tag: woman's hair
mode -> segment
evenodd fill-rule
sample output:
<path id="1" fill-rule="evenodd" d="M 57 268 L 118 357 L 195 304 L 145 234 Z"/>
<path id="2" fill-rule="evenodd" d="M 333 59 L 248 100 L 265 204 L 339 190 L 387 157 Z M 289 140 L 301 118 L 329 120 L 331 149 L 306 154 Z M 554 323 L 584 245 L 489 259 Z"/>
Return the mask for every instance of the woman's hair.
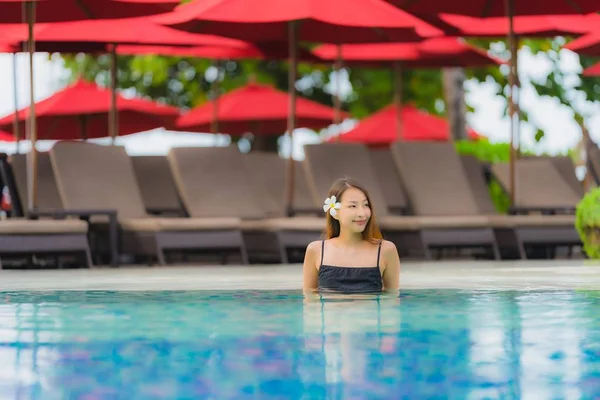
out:
<path id="1" fill-rule="evenodd" d="M 354 180 L 346 178 L 336 179 L 330 188 L 327 197 L 336 196 L 337 201 L 341 201 L 343 193 L 348 189 L 353 187 L 363 192 L 367 199 L 371 212 L 371 216 L 365 228 L 362 233 L 362 238 L 373 243 L 379 243 L 383 238 L 375 218 L 375 214 L 369 193 L 366 189 Z M 340 225 L 339 221 L 332 217 L 328 212 L 326 215 L 326 227 L 324 233 L 324 238 L 329 239 L 340 236 Z"/>

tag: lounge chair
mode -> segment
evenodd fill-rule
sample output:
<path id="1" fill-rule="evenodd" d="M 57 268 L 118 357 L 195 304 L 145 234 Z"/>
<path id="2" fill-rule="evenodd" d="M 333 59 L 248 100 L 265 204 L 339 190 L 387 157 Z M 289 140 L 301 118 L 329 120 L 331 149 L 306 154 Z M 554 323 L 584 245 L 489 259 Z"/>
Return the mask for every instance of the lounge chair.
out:
<path id="1" fill-rule="evenodd" d="M 450 247 L 461 248 L 484 247 L 492 250 L 495 259 L 500 259 L 500 254 L 497 242 L 489 220 L 481 214 L 472 193 L 461 162 L 452 143 L 442 142 L 395 142 L 390 148 L 397 170 L 402 180 L 414 214 L 431 221 L 427 226 L 423 225 L 422 233 L 425 244 L 432 247 Z"/>
<path id="2" fill-rule="evenodd" d="M 410 213 L 409 203 L 396 168 L 394 162 L 392 155 L 388 147 L 376 148 L 369 149 L 371 159 L 371 163 L 376 173 L 380 187 L 387 203 L 389 210 L 392 214 L 405 215 Z"/>
<path id="3" fill-rule="evenodd" d="M 326 144 L 305 145 L 305 166 L 313 186 L 323 200 L 331 183 L 336 178 L 347 176 L 355 179 L 365 186 L 369 192 L 382 229 L 388 239 L 394 242 L 402 255 L 410 255 L 417 251 L 426 258 L 432 258 L 431 249 L 438 247 L 483 247 L 492 251 L 495 257 L 499 255 L 492 231 L 486 227 L 487 221 L 483 218 L 474 217 L 467 220 L 453 215 L 400 216 L 391 215 L 384 195 L 377 178 L 378 173 L 371 164 L 371 159 L 367 147 L 361 144 L 342 143 Z M 410 204 L 411 209 L 415 209 L 416 205 Z"/>
<path id="4" fill-rule="evenodd" d="M 573 214 L 576 207 L 581 198 L 581 194 L 564 178 L 564 174 L 557 169 L 554 162 L 547 158 L 526 158 L 515 161 L 515 173 L 516 197 L 511 207 L 511 213 L 518 214 L 536 212 L 550 214 Z M 510 188 L 510 168 L 508 163 L 497 163 L 491 166 L 492 173 L 508 194 Z"/>
<path id="5" fill-rule="evenodd" d="M 522 159 L 545 159 L 550 161 L 564 180 L 568 183 L 575 192 L 581 197 L 584 195 L 584 189 L 583 184 L 577 177 L 575 173 L 575 166 L 570 156 L 527 156 Z"/>
<path id="6" fill-rule="evenodd" d="M 177 194 L 177 191 L 166 156 L 135 156 L 131 158 L 137 180 L 146 209 L 149 214 L 164 216 L 184 216 L 183 208 Z"/>
<path id="7" fill-rule="evenodd" d="M 273 184 L 265 184 L 261 175 L 250 169 L 250 159 L 245 159 L 235 146 L 221 147 L 174 148 L 170 150 L 168 157 L 178 191 L 187 212 L 192 217 L 200 217 L 208 215 L 219 217 L 232 216 L 243 220 L 242 227 L 248 250 L 252 258 L 272 257 L 279 262 L 285 263 L 289 262 L 289 252 L 296 250 L 303 254 L 308 243 L 319 238 L 325 226 L 325 219 L 321 217 L 283 217 L 283 207 L 278 207 L 277 203 L 268 193 Z M 280 189 L 283 194 L 284 187 Z"/>
<path id="8" fill-rule="evenodd" d="M 242 155 L 249 171 L 261 180 L 257 183 L 268 197 L 272 208 L 269 212 L 278 217 L 283 217 L 286 164 L 288 160 L 281 158 L 277 153 L 261 152 L 252 152 Z M 294 215 L 320 215 L 322 209 L 311 195 L 303 168 L 301 162 L 295 161 L 295 181 L 294 200 L 293 205 Z"/>
<path id="9" fill-rule="evenodd" d="M 587 167 L 591 175 L 596 186 L 600 186 L 600 149 L 595 145 L 590 145 L 588 151 Z"/>
<path id="10" fill-rule="evenodd" d="M 63 208 L 56 184 L 55 178 L 48 152 L 38 152 L 37 157 L 38 168 L 37 185 L 37 204 L 39 208 L 47 210 L 58 210 Z M 16 216 L 22 216 L 26 215 L 27 211 L 28 187 L 27 182 L 27 154 L 14 154 L 9 157 L 10 161 L 10 169 L 7 173 L 14 177 L 14 186 L 9 183 L 11 179 L 7 178 L 7 184 L 11 198 L 15 206 Z"/>
<path id="11" fill-rule="evenodd" d="M 166 264 L 165 254 L 166 250 L 191 250 L 224 254 L 235 253 L 239 254 L 243 263 L 247 263 L 247 256 L 238 218 L 214 218 L 209 213 L 203 218 L 173 218 L 151 217 L 147 212 L 137 182 L 132 162 L 124 148 L 116 146 L 104 146 L 82 142 L 61 141 L 55 144 L 49 152 L 62 203 L 67 211 L 95 217 L 96 221 L 92 226 L 99 230 L 105 229 L 108 216 L 111 251 L 114 260 L 117 243 L 123 252 L 136 255 L 155 256 L 160 264 Z M 106 217 L 101 221 L 97 221 L 98 217 Z"/>
<path id="12" fill-rule="evenodd" d="M 38 254 L 51 254 L 55 255 L 74 254 L 83 255 L 85 259 L 84 264 L 90 269 L 93 265 L 87 238 L 88 226 L 84 221 L 71 219 L 67 220 L 33 220 L 17 218 L 12 218 L 0 221 L 0 256 L 21 256 Z"/>
<path id="13" fill-rule="evenodd" d="M 517 251 L 520 258 L 528 258 L 527 248 L 531 246 L 542 246 L 546 247 L 565 246 L 581 246 L 580 240 L 574 226 L 575 221 L 573 215 L 499 215 L 491 200 L 487 184 L 484 177 L 483 164 L 473 156 L 460 156 L 480 212 L 488 216 L 493 223 L 496 236 L 500 246 L 503 251 L 510 248 Z"/>
<path id="14" fill-rule="evenodd" d="M 33 213 L 28 212 L 26 205 L 27 195 L 25 155 L 12 155 L 10 163 L 8 155 L 2 154 L 0 158 L 0 177 L 3 184 L 8 188 L 12 207 L 11 218 L 0 220 L 0 255 L 23 256 L 46 254 L 60 255 L 65 254 L 79 254 L 85 257 L 83 264 L 90 268 L 93 266 L 87 237 L 88 231 L 88 226 L 84 221 L 70 218 L 57 220 L 49 219 L 38 220 L 38 216 Z M 39 162 L 38 201 L 43 205 L 49 208 L 61 208 L 60 201 L 55 195 L 57 186 L 46 183 L 47 177 L 53 179 L 52 173 L 48 171 L 48 158 L 47 153 L 40 153 Z"/>

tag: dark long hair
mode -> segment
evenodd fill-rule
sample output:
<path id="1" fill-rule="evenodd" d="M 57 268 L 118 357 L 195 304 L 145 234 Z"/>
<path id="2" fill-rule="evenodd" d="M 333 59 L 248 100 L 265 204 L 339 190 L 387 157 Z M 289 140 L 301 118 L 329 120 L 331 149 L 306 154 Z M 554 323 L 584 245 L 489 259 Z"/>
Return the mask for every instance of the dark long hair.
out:
<path id="1" fill-rule="evenodd" d="M 328 192 L 328 198 L 335 196 L 338 202 L 340 201 L 344 192 L 348 189 L 353 187 L 363 192 L 367 199 L 371 212 L 371 216 L 365 228 L 362 233 L 362 239 L 376 244 L 382 241 L 383 237 L 376 221 L 375 214 L 369 193 L 364 187 L 354 180 L 347 178 L 342 178 L 335 180 Z M 340 235 L 340 223 L 327 212 L 326 217 L 326 227 L 323 235 L 325 239 L 331 239 Z"/>

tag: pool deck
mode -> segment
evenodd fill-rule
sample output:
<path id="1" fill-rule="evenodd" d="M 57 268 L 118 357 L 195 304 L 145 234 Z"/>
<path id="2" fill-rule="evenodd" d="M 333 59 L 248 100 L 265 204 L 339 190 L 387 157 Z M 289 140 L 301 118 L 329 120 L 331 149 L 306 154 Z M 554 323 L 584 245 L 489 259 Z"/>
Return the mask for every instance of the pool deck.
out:
<path id="1" fill-rule="evenodd" d="M 302 282 L 302 265 L 292 265 L 212 266 L 201 266 L 135 267 L 114 269 L 100 268 L 89 270 L 0 270 L 0 291 L 21 290 L 47 291 L 56 290 L 281 290 L 300 290 Z M 497 262 L 463 261 L 441 262 L 403 262 L 400 277 L 402 289 L 468 289 L 489 290 L 578 289 L 600 289 L 600 263 L 587 260 L 553 260 L 549 261 L 507 261 Z"/>

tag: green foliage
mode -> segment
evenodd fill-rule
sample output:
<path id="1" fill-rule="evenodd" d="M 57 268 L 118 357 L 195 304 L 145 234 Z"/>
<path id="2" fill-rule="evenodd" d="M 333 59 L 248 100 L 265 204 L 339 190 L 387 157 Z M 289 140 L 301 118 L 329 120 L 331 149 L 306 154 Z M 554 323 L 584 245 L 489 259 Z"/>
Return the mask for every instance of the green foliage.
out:
<path id="1" fill-rule="evenodd" d="M 484 163 L 489 164 L 500 162 L 508 162 L 510 155 L 510 143 L 491 143 L 486 139 L 482 139 L 476 141 L 466 140 L 456 141 L 455 145 L 458 153 L 462 155 L 470 155 L 474 156 Z M 507 213 L 510 206 L 510 199 L 500 184 L 493 178 L 488 187 L 491 200 L 499 213 Z"/>
<path id="2" fill-rule="evenodd" d="M 576 121 L 583 121 L 586 117 L 574 104 L 574 99 L 584 99 L 588 101 L 596 101 L 600 92 L 600 79 L 593 77 L 583 77 L 582 71 L 596 62 L 595 58 L 587 56 L 579 55 L 579 59 L 582 69 L 577 75 L 577 80 L 567 79 L 560 67 L 560 53 L 568 50 L 560 50 L 571 38 L 558 37 L 550 39 L 530 39 L 522 38 L 519 42 L 519 48 L 527 47 L 533 55 L 543 54 L 550 62 L 552 67 L 546 76 L 541 79 L 530 82 L 538 95 L 555 99 L 572 110 Z M 507 78 L 499 68 L 489 68 L 484 70 L 476 70 L 470 77 L 480 82 L 496 82 L 496 95 L 508 99 Z M 508 60 L 510 57 L 505 40 L 497 39 L 468 39 L 469 43 L 488 50 L 495 55 Z M 536 121 L 529 120 L 526 111 L 521 103 L 521 120 L 526 122 L 533 126 L 535 133 L 534 141 L 539 142 L 544 136 L 544 132 L 537 126 Z M 503 72 L 508 73 L 507 66 Z M 573 84 L 568 81 L 577 82 Z"/>
<path id="3" fill-rule="evenodd" d="M 596 188 L 586 194 L 577 206 L 576 213 L 575 227 L 583 243 L 586 254 L 592 259 L 600 259 L 600 188 Z"/>

